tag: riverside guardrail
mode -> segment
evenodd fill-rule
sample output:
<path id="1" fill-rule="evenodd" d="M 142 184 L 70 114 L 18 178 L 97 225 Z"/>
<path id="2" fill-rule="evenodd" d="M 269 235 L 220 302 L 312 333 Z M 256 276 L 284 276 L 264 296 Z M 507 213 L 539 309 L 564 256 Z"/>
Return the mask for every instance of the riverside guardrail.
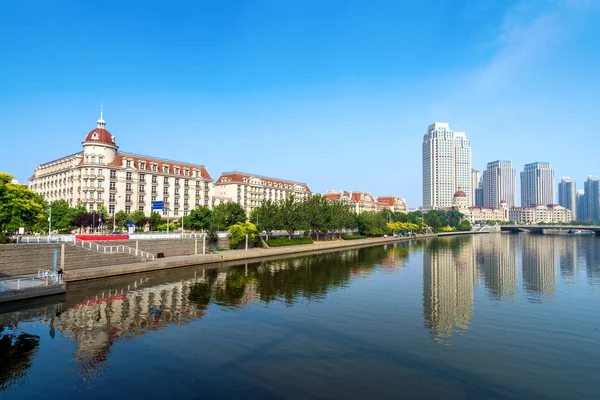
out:
<path id="1" fill-rule="evenodd" d="M 142 261 L 154 260 L 155 258 L 154 254 L 141 250 L 127 246 L 123 245 L 110 245 L 106 246 L 97 244 L 90 241 L 86 241 L 75 239 L 73 243 L 75 246 L 92 250 L 94 250 L 100 253 L 109 254 L 129 254 L 137 256 L 142 258 Z"/>

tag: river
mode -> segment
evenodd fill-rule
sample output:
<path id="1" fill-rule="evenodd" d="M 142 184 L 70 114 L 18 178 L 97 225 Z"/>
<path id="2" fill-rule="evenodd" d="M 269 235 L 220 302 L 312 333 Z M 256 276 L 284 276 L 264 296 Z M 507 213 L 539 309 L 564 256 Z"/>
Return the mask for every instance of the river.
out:
<path id="1" fill-rule="evenodd" d="M 514 399 L 592 399 L 600 396 L 596 379 L 600 376 L 600 238 L 589 236 L 548 236 L 528 234 L 493 234 L 462 237 L 444 238 L 217 268 L 193 267 L 71 284 L 66 295 L 0 307 L 0 397 L 4 399 L 227 398 L 267 398 Z"/>

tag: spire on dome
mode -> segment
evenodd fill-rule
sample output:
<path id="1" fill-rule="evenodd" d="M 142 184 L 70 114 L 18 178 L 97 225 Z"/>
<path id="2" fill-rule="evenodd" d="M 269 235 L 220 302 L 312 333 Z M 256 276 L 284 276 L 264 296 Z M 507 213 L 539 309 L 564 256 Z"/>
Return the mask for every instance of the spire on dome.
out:
<path id="1" fill-rule="evenodd" d="M 103 106 L 101 103 L 100 117 L 97 121 L 97 127 L 101 129 L 105 129 L 105 125 L 106 125 L 105 121 L 103 119 Z"/>

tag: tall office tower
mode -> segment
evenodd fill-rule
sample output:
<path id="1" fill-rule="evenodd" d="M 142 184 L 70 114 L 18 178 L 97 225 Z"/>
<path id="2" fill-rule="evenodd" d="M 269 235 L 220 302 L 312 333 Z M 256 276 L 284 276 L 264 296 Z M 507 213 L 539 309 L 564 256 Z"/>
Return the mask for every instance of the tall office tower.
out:
<path id="1" fill-rule="evenodd" d="M 483 179 L 480 179 L 479 185 L 478 186 L 475 190 L 475 206 L 479 207 L 483 207 L 484 205 L 484 190 Z"/>
<path id="2" fill-rule="evenodd" d="M 521 172 L 521 206 L 524 207 L 540 204 L 545 205 L 554 204 L 554 171 L 548 162 L 535 162 L 534 163 L 526 164 L 523 172 Z"/>
<path id="3" fill-rule="evenodd" d="M 586 209 L 585 206 L 585 194 L 583 190 L 578 190 L 576 196 L 576 210 L 577 212 L 575 216 L 574 216 L 576 220 L 585 220 Z"/>
<path id="4" fill-rule="evenodd" d="M 450 128 L 448 123 L 440 123 L 436 122 L 428 127 L 427 132 L 424 136 L 422 149 L 423 163 L 423 208 L 427 210 L 443 207 L 451 207 L 454 193 L 460 190 L 466 193 L 471 204 L 471 150 L 469 142 L 464 132 L 453 132 Z"/>
<path id="5" fill-rule="evenodd" d="M 516 206 L 516 178 L 515 171 L 510 161 L 503 161 L 499 160 L 488 163 L 483 175 L 483 206 L 487 207 L 500 208 L 500 203 L 505 200 L 509 208 Z"/>
<path id="6" fill-rule="evenodd" d="M 479 186 L 481 178 L 480 176 L 480 172 L 478 170 L 472 169 L 471 170 L 471 201 L 470 206 L 476 206 L 476 191 Z"/>
<path id="7" fill-rule="evenodd" d="M 576 193 L 577 193 L 575 181 L 568 177 L 563 177 L 560 182 L 558 186 L 558 190 L 559 202 L 560 205 L 573 211 L 573 216 L 575 219 L 577 214 Z"/>
<path id="8" fill-rule="evenodd" d="M 600 181 L 598 177 L 590 175 L 584 185 L 584 204 L 584 218 L 587 220 L 600 221 Z"/>

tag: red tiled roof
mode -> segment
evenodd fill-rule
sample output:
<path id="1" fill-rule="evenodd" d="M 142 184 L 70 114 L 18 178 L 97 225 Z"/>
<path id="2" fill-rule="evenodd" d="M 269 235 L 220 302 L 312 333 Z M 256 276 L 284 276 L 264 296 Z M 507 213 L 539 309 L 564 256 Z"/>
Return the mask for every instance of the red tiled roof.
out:
<path id="1" fill-rule="evenodd" d="M 179 176 L 185 177 L 184 174 L 184 169 L 188 169 L 190 172 L 189 178 L 195 178 L 194 170 L 200 171 L 200 176 L 204 179 L 212 181 L 212 178 L 204 166 L 184 163 L 157 158 L 126 153 L 118 153 L 113 161 L 106 165 L 111 166 L 123 166 L 123 159 L 133 159 L 133 165 L 131 167 L 139 171 L 144 171 L 153 172 L 151 169 L 151 164 L 155 164 L 159 167 L 157 172 L 162 173 L 162 167 L 166 165 L 169 166 L 169 175 L 175 175 L 175 168 L 179 168 Z M 140 162 L 145 163 L 145 169 L 140 168 Z"/>
<path id="2" fill-rule="evenodd" d="M 105 143 L 113 145 L 116 145 L 115 138 L 110 133 L 110 132 L 103 128 L 95 128 L 86 135 L 85 142 L 96 142 Z"/>
<path id="3" fill-rule="evenodd" d="M 329 192 L 330 193 L 326 193 L 322 196 L 324 197 L 331 200 L 339 200 L 341 197 L 341 193 Z"/>
<path id="4" fill-rule="evenodd" d="M 352 200 L 355 202 L 360 202 L 365 200 L 370 199 L 371 202 L 375 202 L 373 198 L 369 193 L 357 192 L 352 192 Z"/>
<path id="5" fill-rule="evenodd" d="M 465 192 L 458 190 L 460 191 L 455 192 L 454 197 L 467 197 L 467 194 L 466 196 Z"/>
<path id="6" fill-rule="evenodd" d="M 234 183 L 243 183 L 244 178 L 248 179 L 252 178 L 256 178 L 267 182 L 267 186 L 270 181 L 274 188 L 274 184 L 290 185 L 294 186 L 297 185 L 305 188 L 308 193 L 312 193 L 311 192 L 307 185 L 303 183 L 296 182 L 267 177 L 259 175 L 254 175 L 246 173 L 234 171 L 234 172 L 223 173 L 215 183 L 217 185 L 221 184 Z M 222 178 L 228 178 L 228 182 L 222 182 Z"/>

